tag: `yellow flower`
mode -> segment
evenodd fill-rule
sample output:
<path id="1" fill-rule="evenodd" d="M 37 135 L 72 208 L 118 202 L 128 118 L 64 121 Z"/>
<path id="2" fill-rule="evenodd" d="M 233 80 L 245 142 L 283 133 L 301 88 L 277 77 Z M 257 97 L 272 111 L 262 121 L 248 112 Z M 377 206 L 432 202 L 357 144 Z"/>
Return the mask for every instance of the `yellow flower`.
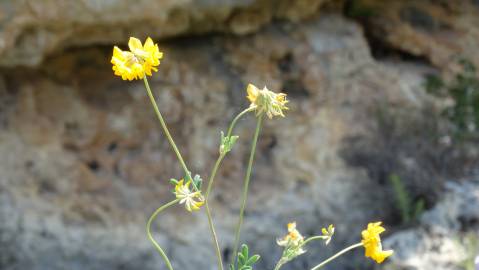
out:
<path id="1" fill-rule="evenodd" d="M 335 231 L 335 227 L 331 224 L 327 227 L 329 228 L 322 228 L 321 233 L 322 231 L 322 236 L 325 242 L 325 245 L 328 245 L 330 242 L 333 236 Z"/>
<path id="2" fill-rule="evenodd" d="M 288 234 L 284 237 L 281 239 L 277 239 L 277 244 L 280 246 L 286 246 L 290 245 L 295 246 L 299 246 L 304 240 L 304 238 L 299 232 L 296 228 L 296 222 L 292 222 L 287 225 L 288 230 Z"/>
<path id="3" fill-rule="evenodd" d="M 204 203 L 204 198 L 201 193 L 202 192 L 198 191 L 192 192 L 189 187 L 192 181 L 188 181 L 185 185 L 183 179 L 179 180 L 181 181 L 178 181 L 175 187 L 175 194 L 177 199 L 180 199 L 179 203 L 181 204 L 185 203 L 185 208 L 189 211 L 199 210 L 200 208 Z"/>
<path id="4" fill-rule="evenodd" d="M 284 247 L 283 253 L 280 262 L 285 263 L 305 253 L 307 251 L 303 248 L 304 242 L 305 244 L 304 238 L 299 232 L 296 228 L 296 222 L 288 223 L 288 234 L 282 238 L 277 240 L 277 245 Z"/>
<path id="5" fill-rule="evenodd" d="M 286 106 L 288 102 L 286 99 L 286 94 L 282 93 L 276 93 L 269 90 L 265 87 L 260 90 L 254 84 L 249 84 L 247 88 L 247 98 L 251 103 L 249 107 L 255 109 L 257 116 L 265 113 L 270 119 L 274 116 L 280 116 L 284 117 L 283 110 L 289 110 Z"/>
<path id="6" fill-rule="evenodd" d="M 367 229 L 362 231 L 362 243 L 365 249 L 365 256 L 370 258 L 374 260 L 378 263 L 382 263 L 385 259 L 393 254 L 393 250 L 385 250 L 387 251 L 382 250 L 381 240 L 379 235 L 386 230 L 381 226 L 381 222 L 377 222 L 375 223 L 369 223 Z"/>
<path id="7" fill-rule="evenodd" d="M 157 71 L 157 67 L 160 63 L 160 59 L 163 57 L 163 53 L 158 50 L 158 45 L 153 43 L 152 39 L 148 37 L 143 46 L 139 39 L 132 37 L 130 37 L 128 44 L 130 51 L 123 51 L 116 46 L 114 47 L 111 62 L 113 65 L 114 74 L 122 77 L 123 80 L 128 80 L 141 79 L 146 75 L 152 76 L 152 71 Z"/>

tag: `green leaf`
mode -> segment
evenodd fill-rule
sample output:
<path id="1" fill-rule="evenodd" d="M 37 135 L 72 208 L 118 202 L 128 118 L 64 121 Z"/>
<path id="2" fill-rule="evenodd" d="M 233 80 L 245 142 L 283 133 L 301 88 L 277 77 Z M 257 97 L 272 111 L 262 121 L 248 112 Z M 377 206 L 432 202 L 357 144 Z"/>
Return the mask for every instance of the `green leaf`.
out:
<path id="1" fill-rule="evenodd" d="M 238 256 L 238 262 L 239 266 L 240 266 L 244 265 L 246 260 L 245 256 L 241 253 L 239 253 Z"/>
<path id="2" fill-rule="evenodd" d="M 199 190 L 201 189 L 203 180 L 202 180 L 201 176 L 197 174 L 197 176 L 196 174 L 192 180 L 193 183 L 197 188 Z"/>
<path id="3" fill-rule="evenodd" d="M 249 265 L 250 266 L 257 262 L 260 258 L 260 255 L 254 255 L 248 259 L 246 263 L 246 265 Z"/>
<path id="4" fill-rule="evenodd" d="M 231 136 L 225 137 L 224 133 L 221 131 L 220 147 L 219 150 L 220 154 L 225 154 L 229 152 L 233 147 L 239 137 L 240 136 Z"/>
<path id="5" fill-rule="evenodd" d="M 248 258 L 249 252 L 248 246 L 245 244 L 242 245 L 242 249 L 241 251 L 242 255 L 246 258 Z"/>

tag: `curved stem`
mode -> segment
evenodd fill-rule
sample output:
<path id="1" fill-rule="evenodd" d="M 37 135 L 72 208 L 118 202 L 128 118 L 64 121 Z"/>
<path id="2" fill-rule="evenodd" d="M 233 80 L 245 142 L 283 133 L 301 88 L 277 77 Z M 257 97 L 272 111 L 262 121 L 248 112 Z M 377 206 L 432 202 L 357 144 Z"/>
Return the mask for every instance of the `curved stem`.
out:
<path id="1" fill-rule="evenodd" d="M 357 243 L 342 250 L 337 253 L 331 257 L 322 262 L 311 269 L 311 270 L 315 270 L 319 269 L 330 262 L 339 257 L 345 253 L 353 249 L 363 246 L 363 244 L 361 243 Z"/>
<path id="2" fill-rule="evenodd" d="M 240 209 L 239 220 L 236 227 L 233 254 L 233 258 L 232 263 L 235 264 L 237 255 L 241 228 L 243 221 L 244 214 L 244 210 L 246 205 L 248 190 L 250 179 L 255 153 L 257 143 L 264 115 L 265 114 L 261 114 L 258 118 L 251 149 L 246 175 L 245 175 L 243 191 L 241 208 Z"/>
<path id="3" fill-rule="evenodd" d="M 324 240 L 325 238 L 325 236 L 320 235 L 318 236 L 313 236 L 308 238 L 304 241 L 302 245 L 303 245 L 303 246 L 312 241 L 317 240 Z"/>
<path id="4" fill-rule="evenodd" d="M 158 119 L 159 119 L 161 125 L 166 136 L 182 167 L 184 171 L 187 178 L 191 178 L 190 172 L 189 171 L 171 135 L 168 129 L 165 121 L 159 109 L 154 96 L 151 90 L 146 75 L 144 78 L 144 82 L 147 92 Z M 193 182 L 193 187 L 194 187 L 197 192 L 199 190 L 198 189 L 194 183 Z M 187 181 L 192 179 L 185 179 Z"/>
<path id="5" fill-rule="evenodd" d="M 165 262 L 165 263 L 169 270 L 173 270 L 173 268 L 166 254 L 161 247 L 154 239 L 151 233 L 151 225 L 152 223 L 159 213 L 171 206 L 175 204 L 180 200 L 176 199 L 158 208 L 150 217 L 147 223 L 146 230 L 147 230 L 147 234 L 149 239 L 158 251 L 163 258 Z"/>
<path id="6" fill-rule="evenodd" d="M 222 256 L 219 245 L 216 232 L 214 226 L 208 200 L 213 184 L 216 174 L 219 168 L 222 161 L 226 155 L 226 153 L 220 154 L 214 166 L 209 179 L 207 189 L 205 193 L 205 206 L 207 214 L 209 226 L 212 235 L 213 241 L 214 246 L 218 262 L 218 269 L 223 270 Z M 248 108 L 237 115 L 233 120 L 230 125 L 227 133 L 227 137 L 231 136 L 232 131 L 238 120 L 244 115 L 252 109 Z"/>
<path id="7" fill-rule="evenodd" d="M 158 118 L 166 136 L 178 159 L 185 173 L 186 181 L 190 181 L 191 179 L 191 174 L 187 167 L 187 166 L 182 157 L 180 152 L 177 147 L 168 129 L 165 121 L 159 109 L 154 96 L 151 90 L 146 75 L 144 78 L 144 82 L 147 92 L 156 114 Z M 206 212 L 208 219 L 210 230 L 213 236 L 213 239 L 215 243 L 215 248 L 218 259 L 219 270 L 223 270 L 221 254 L 219 248 L 219 246 L 214 228 L 212 221 L 211 213 L 208 205 L 206 201 Z M 171 266 L 166 256 L 159 246 L 154 241 L 149 235 L 150 239 L 158 250 L 162 255 L 167 263 L 167 266 L 169 266 L 169 269 L 172 270 Z M 199 191 L 198 187 L 191 181 L 192 185 L 195 191 Z"/>
<path id="8" fill-rule="evenodd" d="M 205 198 L 207 202 L 208 198 L 208 197 L 211 191 L 212 187 L 216 174 L 217 171 L 222 161 L 226 155 L 226 153 L 224 154 L 220 154 L 213 168 L 212 172 L 208 181 L 208 185 L 207 189 L 205 193 Z M 238 114 L 232 121 L 228 129 L 226 137 L 230 137 L 233 130 L 238 120 L 247 113 L 253 110 L 251 108 L 247 108 Z"/>
<path id="9" fill-rule="evenodd" d="M 247 108 L 238 114 L 232 121 L 228 129 L 227 134 L 228 137 L 231 136 L 232 131 L 236 124 L 239 119 L 244 115 L 249 112 L 254 111 L 254 108 Z"/>

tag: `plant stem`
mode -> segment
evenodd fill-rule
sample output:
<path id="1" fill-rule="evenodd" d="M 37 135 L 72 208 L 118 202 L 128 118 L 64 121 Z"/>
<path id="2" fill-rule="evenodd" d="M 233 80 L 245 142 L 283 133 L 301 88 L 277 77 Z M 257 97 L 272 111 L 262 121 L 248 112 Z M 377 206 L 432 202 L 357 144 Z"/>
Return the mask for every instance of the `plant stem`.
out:
<path id="1" fill-rule="evenodd" d="M 178 159 L 184 171 L 187 178 L 186 181 L 191 180 L 191 176 L 189 171 L 171 135 L 168 129 L 165 121 L 159 109 L 154 96 L 151 90 L 146 75 L 144 78 L 144 82 L 147 92 L 156 114 L 159 120 L 165 134 Z M 197 192 L 199 190 L 198 189 L 194 183 L 193 182 L 193 187 L 194 187 Z"/>
<path id="2" fill-rule="evenodd" d="M 205 198 L 207 202 L 217 171 L 219 168 L 222 161 L 226 155 L 226 153 L 224 154 L 220 154 L 214 166 L 208 182 L 208 186 L 206 191 L 205 194 Z M 230 137 L 233 130 L 237 122 L 242 116 L 251 111 L 253 110 L 249 108 L 248 108 L 239 113 L 232 121 L 228 129 L 228 131 L 226 137 Z"/>
<path id="3" fill-rule="evenodd" d="M 218 269 L 223 270 L 222 254 L 221 253 L 218 241 L 213 222 L 208 200 L 213 184 L 215 177 L 220 165 L 226 154 L 225 152 L 224 154 L 220 154 L 214 166 L 208 181 L 208 185 L 207 189 L 205 193 L 205 207 L 207 214 L 209 226 L 212 235 L 213 241 L 214 246 L 218 262 Z M 247 109 L 237 115 L 232 121 L 228 130 L 227 137 L 231 136 L 232 131 L 238 120 L 245 114 L 251 110 Z"/>
<path id="4" fill-rule="evenodd" d="M 282 266 L 284 263 L 282 259 L 280 259 L 277 263 L 274 268 L 274 270 L 279 270 Z"/>
<path id="5" fill-rule="evenodd" d="M 233 254 L 233 258 L 232 263 L 235 264 L 236 260 L 239 242 L 240 236 L 241 227 L 243 222 L 244 212 L 246 204 L 249 184 L 255 153 L 257 143 L 264 115 L 265 114 L 261 114 L 258 118 L 251 149 L 246 175 L 245 175 L 243 191 L 241 208 L 240 209 L 239 220 L 236 227 Z"/>
<path id="6" fill-rule="evenodd" d="M 176 199 L 158 208 L 150 217 L 147 223 L 146 230 L 147 228 L 147 234 L 149 239 L 158 251 L 163 258 L 165 262 L 165 263 L 169 270 L 173 270 L 173 268 L 166 254 L 161 247 L 154 239 L 151 233 L 151 225 L 152 223 L 159 213 L 171 206 L 175 204 L 180 200 Z"/>
<path id="7" fill-rule="evenodd" d="M 231 136 L 231 134 L 238 120 L 244 115 L 249 112 L 254 111 L 254 108 L 247 108 L 238 114 L 232 121 L 228 129 L 227 136 L 227 137 Z"/>
<path id="8" fill-rule="evenodd" d="M 210 232 L 212 236 L 213 243 L 217 259 L 218 268 L 219 270 L 223 270 L 222 254 L 221 253 L 217 236 L 214 226 L 211 213 L 209 206 L 208 201 L 205 200 L 205 206 Z"/>
<path id="9" fill-rule="evenodd" d="M 308 238 L 304 241 L 302 245 L 303 245 L 303 246 L 312 241 L 317 240 L 324 240 L 325 238 L 325 236 L 320 235 L 318 236 L 313 236 Z"/>
<path id="10" fill-rule="evenodd" d="M 337 253 L 331 257 L 325 260 L 311 269 L 311 270 L 315 270 L 319 269 L 330 262 L 347 252 L 353 249 L 363 246 L 363 244 L 361 243 L 357 243 L 342 250 Z"/>
<path id="11" fill-rule="evenodd" d="M 170 133 L 159 109 L 154 96 L 151 90 L 146 75 L 144 81 L 147 92 L 156 114 L 158 118 L 166 136 L 176 155 L 185 173 L 186 181 L 191 181 L 193 187 L 195 191 L 199 191 L 198 187 L 193 182 L 191 178 L 191 174 L 186 165 Z M 206 201 L 206 214 L 208 219 L 209 225 L 210 230 L 213 238 L 216 253 L 218 261 L 219 270 L 223 270 L 223 266 L 221 254 L 215 230 L 212 222 L 212 218 L 209 206 Z M 169 262 L 165 256 L 164 257 L 168 264 Z M 161 247 L 158 251 L 162 252 Z M 170 270 L 172 270 L 171 265 L 169 266 Z M 159 248 L 159 246 L 156 247 Z"/>

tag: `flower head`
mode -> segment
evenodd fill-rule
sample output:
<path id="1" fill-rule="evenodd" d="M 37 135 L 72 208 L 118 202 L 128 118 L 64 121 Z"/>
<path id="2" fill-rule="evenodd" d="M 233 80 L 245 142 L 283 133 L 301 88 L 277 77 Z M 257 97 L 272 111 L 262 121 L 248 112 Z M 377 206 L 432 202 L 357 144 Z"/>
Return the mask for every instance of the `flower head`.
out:
<path id="1" fill-rule="evenodd" d="M 190 187 L 191 181 L 188 181 L 185 185 L 183 179 L 182 179 L 176 183 L 175 188 L 175 194 L 177 199 L 180 199 L 179 203 L 181 204 L 185 203 L 185 208 L 189 211 L 199 210 L 200 208 L 204 203 L 204 198 L 201 193 L 200 191 L 191 192 Z"/>
<path id="2" fill-rule="evenodd" d="M 270 119 L 274 116 L 280 116 L 284 117 L 283 110 L 289 110 L 286 106 L 288 102 L 286 99 L 286 94 L 282 93 L 276 93 L 269 90 L 265 87 L 260 90 L 254 84 L 249 84 L 247 88 L 247 98 L 251 103 L 250 108 L 254 108 L 256 112 L 256 115 L 261 115 L 259 114 L 265 113 Z"/>
<path id="3" fill-rule="evenodd" d="M 277 244 L 280 246 L 285 246 L 292 245 L 297 246 L 304 241 L 304 238 L 296 228 L 296 222 L 291 222 L 293 223 L 288 223 L 287 227 L 288 229 L 288 234 L 282 238 L 277 240 Z"/>
<path id="4" fill-rule="evenodd" d="M 382 263 L 385 259 L 393 254 L 393 250 L 388 250 L 384 251 L 382 248 L 381 240 L 379 235 L 386 230 L 381 226 L 381 222 L 377 222 L 375 223 L 369 223 L 367 229 L 362 231 L 362 243 L 365 249 L 365 256 L 370 258 L 374 260 L 378 263 Z"/>
<path id="5" fill-rule="evenodd" d="M 330 242 L 333 236 L 335 231 L 335 227 L 331 224 L 326 228 L 322 228 L 321 233 L 322 231 L 322 236 L 325 242 L 325 245 L 328 245 Z"/>
<path id="6" fill-rule="evenodd" d="M 152 76 L 152 71 L 157 71 L 157 66 L 159 66 L 163 53 L 158 50 L 158 45 L 153 43 L 152 39 L 148 37 L 143 45 L 139 39 L 132 37 L 130 37 L 128 44 L 130 51 L 123 51 L 116 46 L 114 47 L 111 62 L 113 65 L 114 74 L 122 77 L 123 80 L 128 80 L 141 79 L 146 75 Z"/>
<path id="7" fill-rule="evenodd" d="M 304 243 L 304 238 L 296 228 L 296 222 L 292 222 L 287 225 L 288 230 L 288 234 L 282 238 L 277 240 L 277 244 L 284 247 L 283 254 L 281 260 L 285 262 L 289 261 L 302 254 L 307 251 L 302 248 Z"/>

